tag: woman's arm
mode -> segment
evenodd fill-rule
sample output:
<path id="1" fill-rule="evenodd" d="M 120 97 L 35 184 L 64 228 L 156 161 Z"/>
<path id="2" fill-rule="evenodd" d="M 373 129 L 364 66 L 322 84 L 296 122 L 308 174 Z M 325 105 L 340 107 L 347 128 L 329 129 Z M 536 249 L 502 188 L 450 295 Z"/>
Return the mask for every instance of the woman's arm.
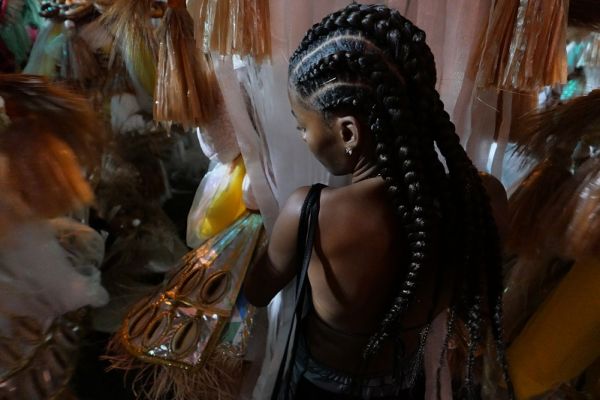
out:
<path id="1" fill-rule="evenodd" d="M 300 215 L 302 206 L 309 189 L 308 187 L 303 187 L 296 190 L 290 197 L 282 209 L 274 225 L 269 244 L 268 249 L 247 274 L 244 287 L 245 296 L 251 304 L 261 307 L 268 305 L 272 298 L 294 278 L 299 268 L 297 257 L 297 237 Z"/>

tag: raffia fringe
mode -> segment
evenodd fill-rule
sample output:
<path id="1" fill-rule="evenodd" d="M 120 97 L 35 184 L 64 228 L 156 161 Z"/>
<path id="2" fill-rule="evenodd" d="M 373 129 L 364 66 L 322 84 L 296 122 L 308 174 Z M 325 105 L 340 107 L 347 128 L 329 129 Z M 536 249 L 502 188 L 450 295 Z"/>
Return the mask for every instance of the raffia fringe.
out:
<path id="1" fill-rule="evenodd" d="M 519 140 L 517 144 L 517 152 L 528 157 L 538 157 L 553 153 L 558 149 L 569 152 L 573 150 L 578 141 L 585 135 L 598 130 L 600 126 L 600 89 L 591 92 L 587 95 L 578 97 L 568 102 L 528 116 L 520 120 L 516 128 L 519 132 Z"/>
<path id="2" fill-rule="evenodd" d="M 509 234 L 506 240 L 506 245 L 509 250 L 524 256 L 534 256 L 539 251 L 543 241 L 541 235 L 540 227 L 545 224 L 541 217 L 542 211 L 550 199 L 554 196 L 556 192 L 571 176 L 568 170 L 568 158 L 564 160 L 552 160 L 548 159 L 538 165 L 520 185 L 509 201 L 509 214 L 510 218 L 509 229 Z"/>
<path id="3" fill-rule="evenodd" d="M 243 373 L 243 359 L 236 357 L 228 356 L 217 349 L 203 367 L 198 369 L 184 369 L 179 367 L 147 363 L 130 354 L 123 346 L 118 336 L 114 336 L 108 347 L 108 355 L 103 357 L 111 363 L 109 369 L 116 369 L 135 374 L 132 385 L 134 393 L 138 399 L 163 400 L 234 400 L 240 389 Z"/>
<path id="4" fill-rule="evenodd" d="M 159 121 L 173 121 L 181 124 L 186 128 L 205 125 L 215 115 L 215 105 L 219 100 L 219 90 L 218 85 L 211 61 L 202 53 L 198 54 L 195 43 L 193 29 L 193 21 L 184 4 L 177 2 L 170 2 L 158 34 L 161 39 L 158 58 L 158 76 L 154 93 L 154 120 Z"/>
<path id="5" fill-rule="evenodd" d="M 271 51 L 270 17 L 268 0 L 190 0 L 189 5 L 190 11 L 195 21 L 195 36 L 197 40 L 198 47 L 207 52 L 211 50 L 223 55 L 229 55 L 236 54 L 242 56 L 252 56 L 259 62 L 270 57 Z"/>
<path id="6" fill-rule="evenodd" d="M 484 41 L 480 59 L 476 61 L 479 65 L 478 85 L 484 87 L 494 87 L 502 89 L 528 91 L 538 89 L 543 86 L 564 83 L 566 79 L 566 37 L 568 2 L 564 0 L 549 1 L 545 0 L 498 0 L 494 9 Z"/>

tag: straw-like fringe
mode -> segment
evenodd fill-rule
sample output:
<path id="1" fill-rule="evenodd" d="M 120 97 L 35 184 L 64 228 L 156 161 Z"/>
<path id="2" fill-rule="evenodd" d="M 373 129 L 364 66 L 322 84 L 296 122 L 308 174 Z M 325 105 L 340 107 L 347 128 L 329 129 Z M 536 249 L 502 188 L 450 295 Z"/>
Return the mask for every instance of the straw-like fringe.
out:
<path id="1" fill-rule="evenodd" d="M 568 102 L 526 117 L 521 120 L 516 128 L 520 133 L 516 151 L 526 156 L 534 157 L 552 153 L 559 148 L 564 151 L 571 152 L 580 138 L 591 131 L 600 128 L 600 89 L 591 92 L 585 96 L 578 97 Z"/>
<path id="2" fill-rule="evenodd" d="M 593 30 L 600 30 L 600 1 L 596 0 L 570 0 L 569 6 L 568 21 L 569 25 L 586 28 Z"/>
<path id="3" fill-rule="evenodd" d="M 565 48 L 568 4 L 566 0 L 549 1 L 539 0 L 501 0 L 496 5 L 487 34 L 481 60 L 481 73 L 477 84 L 487 87 L 491 86 L 511 90 L 535 90 L 543 86 L 564 83 L 566 79 L 566 52 Z"/>
<path id="4" fill-rule="evenodd" d="M 269 58 L 271 51 L 269 0 L 191 0 L 189 4 L 190 11 L 195 21 L 195 36 L 197 40 L 198 47 L 205 52 L 212 50 L 222 55 L 229 55 L 236 54 L 242 56 L 252 56 L 259 62 Z"/>
<path id="5" fill-rule="evenodd" d="M 214 12 L 214 17 L 213 30 L 210 34 L 210 48 L 216 51 L 220 54 L 232 54 L 233 30 L 233 24 L 232 22 L 237 20 L 237 16 L 240 11 L 238 1 L 222 0 L 217 2 Z"/>
<path id="6" fill-rule="evenodd" d="M 183 369 L 178 367 L 146 363 L 127 352 L 121 342 L 121 338 L 115 336 L 111 340 L 107 351 L 109 355 L 102 357 L 111 363 L 110 369 L 126 370 L 126 373 L 135 371 L 135 377 L 133 381 L 133 390 L 138 399 L 158 400 L 162 399 L 177 400 L 234 400 L 239 392 L 243 370 L 243 359 L 229 356 L 217 349 L 203 367 L 197 370 L 193 369 Z"/>
<path id="7" fill-rule="evenodd" d="M 576 258 L 600 254 L 600 158 L 594 156 L 580 166 L 574 176 L 566 185 L 562 186 L 556 195 L 550 200 L 541 217 L 544 221 L 545 231 L 549 239 L 554 241 L 547 244 L 562 252 L 561 256 Z"/>
<path id="8" fill-rule="evenodd" d="M 161 39 L 158 62 L 158 78 L 155 90 L 154 117 L 155 121 L 171 121 L 180 123 L 186 128 L 205 125 L 213 116 L 215 105 L 219 99 L 218 85 L 212 64 L 203 54 L 197 54 L 193 33 L 193 21 L 184 4 L 174 6 L 171 4 L 165 13 L 159 34 Z"/>
<path id="9" fill-rule="evenodd" d="M 539 252 L 543 241 L 541 236 L 547 232 L 542 232 L 543 221 L 541 215 L 543 209 L 555 193 L 571 176 L 568 170 L 568 156 L 563 159 L 555 158 L 545 160 L 536 167 L 521 184 L 509 201 L 509 232 L 506 239 L 506 247 L 511 251 L 525 257 L 534 256 Z"/>
<path id="10" fill-rule="evenodd" d="M 508 60 L 508 54 L 513 36 L 514 27 L 516 20 L 518 8 L 518 2 L 513 0 L 499 0 L 495 5 L 488 28 L 483 41 L 483 48 L 479 62 L 479 68 L 481 72 L 478 78 L 478 84 L 485 87 L 498 85 Z"/>
<path id="11" fill-rule="evenodd" d="M 67 38 L 62 55 L 60 70 L 61 78 L 81 88 L 87 88 L 100 74 L 100 68 L 94 55 L 84 40 L 79 35 L 74 28 L 66 32 Z"/>
<path id="12" fill-rule="evenodd" d="M 102 148 L 105 138 L 103 126 L 98 120 L 97 116 L 87 99 L 64 87 L 49 82 L 46 78 L 38 76 L 21 74 L 0 74 L 0 95 L 6 102 L 7 113 L 13 122 L 24 121 L 24 126 L 37 126 L 66 143 L 73 151 L 81 163 L 89 167 L 94 166 L 99 162 Z M 29 129 L 31 134 L 36 133 Z"/>
<path id="13" fill-rule="evenodd" d="M 269 5 L 268 0 L 239 0 L 236 25 L 235 40 L 232 47 L 234 52 L 241 55 L 251 55 L 259 62 L 269 57 L 271 52 L 271 42 L 269 22 Z"/>
<path id="14" fill-rule="evenodd" d="M 520 142 L 524 140 L 523 133 L 521 130 L 521 122 L 523 120 L 537 111 L 538 103 L 538 98 L 537 93 L 514 92 L 512 95 L 511 122 L 510 135 L 510 140 Z"/>
<path id="15" fill-rule="evenodd" d="M 110 57 L 110 62 L 112 66 L 119 52 L 129 71 L 137 77 L 148 94 L 152 94 L 156 83 L 156 62 L 158 46 L 153 28 L 151 24 L 153 0 L 116 0 L 100 18 L 100 21 L 114 37 L 114 42 Z"/>

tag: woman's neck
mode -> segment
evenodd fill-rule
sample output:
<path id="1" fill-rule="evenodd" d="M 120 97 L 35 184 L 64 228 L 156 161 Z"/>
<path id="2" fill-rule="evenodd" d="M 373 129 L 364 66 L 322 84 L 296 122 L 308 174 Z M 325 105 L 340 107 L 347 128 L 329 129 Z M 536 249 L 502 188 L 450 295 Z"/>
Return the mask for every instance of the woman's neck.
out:
<path id="1" fill-rule="evenodd" d="M 377 165 L 373 162 L 361 156 L 357 163 L 353 173 L 352 174 L 352 183 L 357 183 L 367 179 L 372 178 L 378 175 L 378 170 Z"/>

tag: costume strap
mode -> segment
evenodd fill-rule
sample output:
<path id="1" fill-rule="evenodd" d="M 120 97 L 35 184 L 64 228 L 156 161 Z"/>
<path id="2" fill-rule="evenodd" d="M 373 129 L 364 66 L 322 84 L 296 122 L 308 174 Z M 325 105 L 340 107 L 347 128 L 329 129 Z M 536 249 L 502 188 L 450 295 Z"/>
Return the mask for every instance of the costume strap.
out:
<path id="1" fill-rule="evenodd" d="M 285 348 L 278 372 L 274 390 L 271 399 L 276 400 L 288 399 L 289 395 L 289 390 L 288 390 L 293 362 L 295 356 L 300 329 L 300 323 L 306 307 L 306 293 L 308 289 L 307 273 L 312 253 L 316 228 L 318 224 L 318 217 L 320 205 L 320 194 L 325 185 L 320 184 L 316 184 L 311 187 L 303 204 L 300 216 L 298 235 L 298 254 L 302 254 L 301 268 L 297 277 L 296 284 L 296 298 L 293 318 L 288 335 Z"/>

